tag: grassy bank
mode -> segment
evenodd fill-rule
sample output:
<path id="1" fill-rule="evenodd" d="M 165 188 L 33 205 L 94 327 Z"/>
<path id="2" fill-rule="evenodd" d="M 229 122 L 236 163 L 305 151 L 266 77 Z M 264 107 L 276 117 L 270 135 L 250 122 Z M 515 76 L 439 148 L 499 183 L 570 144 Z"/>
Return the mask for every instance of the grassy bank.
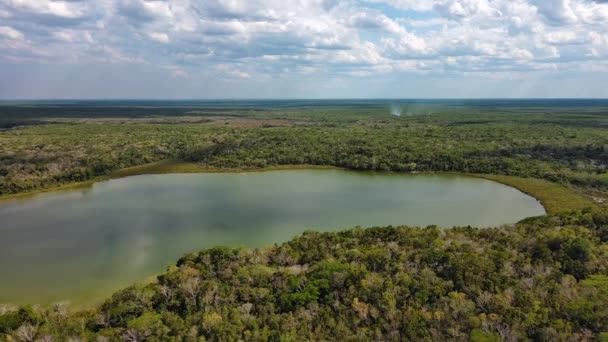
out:
<path id="1" fill-rule="evenodd" d="M 158 162 L 117 170 L 111 174 L 110 178 L 119 178 L 138 175 L 149 174 L 189 173 L 219 173 L 242 172 L 259 172 L 279 170 L 306 169 L 338 169 L 331 166 L 309 165 L 288 165 L 272 166 L 261 168 L 214 168 L 195 163 L 176 160 L 166 160 Z"/>
<path id="2" fill-rule="evenodd" d="M 473 174 L 473 176 L 498 182 L 515 188 L 536 198 L 541 202 L 548 214 L 557 214 L 574 210 L 580 210 L 590 207 L 595 207 L 596 205 L 593 201 L 562 185 L 545 180 L 532 178 L 525 178 L 501 175 L 481 174 Z"/>

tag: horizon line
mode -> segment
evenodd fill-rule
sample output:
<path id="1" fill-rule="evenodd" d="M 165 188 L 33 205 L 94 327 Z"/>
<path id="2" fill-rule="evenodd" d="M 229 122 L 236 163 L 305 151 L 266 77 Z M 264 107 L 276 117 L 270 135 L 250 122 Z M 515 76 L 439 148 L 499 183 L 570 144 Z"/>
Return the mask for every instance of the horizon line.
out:
<path id="1" fill-rule="evenodd" d="M 400 98 L 388 97 L 384 98 L 380 97 L 376 98 L 372 97 L 368 98 L 358 97 L 349 98 L 345 97 L 327 98 L 245 98 L 161 98 L 120 98 L 115 98 L 0 98 L 0 102 L 25 101 L 34 101 L 38 102 L 43 101 L 337 101 L 370 100 L 608 100 L 608 97 L 604 98 L 596 97 L 424 97 Z"/>

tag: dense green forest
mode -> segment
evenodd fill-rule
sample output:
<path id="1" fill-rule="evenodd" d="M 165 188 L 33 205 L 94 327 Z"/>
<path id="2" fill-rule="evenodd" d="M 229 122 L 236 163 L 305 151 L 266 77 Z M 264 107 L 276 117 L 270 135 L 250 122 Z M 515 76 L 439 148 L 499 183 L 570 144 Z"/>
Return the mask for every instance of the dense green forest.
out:
<path id="1" fill-rule="evenodd" d="M 399 117 L 390 115 L 386 106 L 255 108 L 160 108 L 149 109 L 154 115 L 140 115 L 145 108 L 67 108 L 65 117 L 58 117 L 60 111 L 54 107 L 41 107 L 37 112 L 29 107 L 0 106 L 0 121 L 10 123 L 22 116 L 20 125 L 0 131 L 0 195 L 24 192 L 90 179 L 122 168 L 168 159 L 191 161 L 215 168 L 258 168 L 280 165 L 328 165 L 360 170 L 398 171 L 403 172 L 449 171 L 534 177 L 572 185 L 603 189 L 608 183 L 606 168 L 608 159 L 608 108 L 515 108 L 497 109 L 419 106 Z"/>
<path id="2" fill-rule="evenodd" d="M 606 341 L 608 335 L 608 215 L 583 211 L 557 217 L 532 218 L 516 225 L 490 229 L 463 227 L 444 230 L 433 226 L 422 229 L 406 227 L 358 228 L 336 233 L 307 233 L 286 243 L 263 249 L 232 249 L 220 247 L 185 256 L 152 284 L 130 287 L 116 293 L 100 307 L 85 311 L 70 312 L 65 304 L 57 304 L 46 311 L 35 307 L 3 308 L 0 314 L 0 332 L 6 340 L 21 341 L 291 341 L 312 340 L 375 341 L 447 341 L 451 340 L 496 341 L 534 340 L 541 341 Z"/>
<path id="3" fill-rule="evenodd" d="M 71 310 L 66 302 L 49 307 L 0 305 L 0 341 L 290 341 L 313 340 L 375 341 L 519 341 L 608 341 L 608 215 L 605 204 L 608 197 L 608 108 L 564 106 L 448 106 L 443 104 L 403 106 L 401 116 L 392 116 L 387 105 L 373 104 L 305 106 L 232 105 L 110 106 L 93 103 L 86 105 L 35 105 L 5 104 L 0 107 L 0 195 L 9 196 L 110 176 L 136 174 L 147 169 L 117 170 L 167 160 L 178 160 L 212 170 L 236 170 L 298 165 L 320 165 L 362 170 L 409 172 L 453 172 L 472 173 L 555 197 L 548 216 L 529 218 L 517 224 L 495 228 L 383 227 L 353 229 L 336 233 L 309 232 L 282 244 L 260 249 L 214 248 L 185 256 L 151 283 L 132 286 L 114 294 L 100 306 L 84 310 Z M 570 193 L 579 194 L 584 200 L 573 199 Z"/>

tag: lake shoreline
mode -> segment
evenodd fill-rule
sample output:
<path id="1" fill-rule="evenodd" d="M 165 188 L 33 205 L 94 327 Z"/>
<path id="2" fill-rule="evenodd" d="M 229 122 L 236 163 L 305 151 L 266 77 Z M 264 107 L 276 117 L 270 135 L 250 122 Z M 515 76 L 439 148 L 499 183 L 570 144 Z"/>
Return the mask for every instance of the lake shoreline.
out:
<path id="1" fill-rule="evenodd" d="M 496 182 L 516 189 L 537 199 L 548 214 L 558 214 L 565 211 L 579 210 L 588 207 L 593 207 L 595 203 L 572 190 L 562 185 L 545 180 L 533 178 L 526 178 L 493 174 L 486 174 L 455 172 L 407 172 L 358 170 L 327 165 L 281 165 L 258 168 L 214 168 L 195 163 L 170 159 L 147 164 L 120 169 L 106 175 L 98 176 L 86 181 L 65 184 L 49 188 L 44 188 L 26 192 L 12 194 L 0 195 L 0 202 L 11 200 L 28 198 L 42 193 L 89 188 L 95 183 L 134 176 L 158 174 L 167 174 L 216 173 L 266 172 L 284 170 L 311 170 L 315 169 L 326 170 L 343 170 L 359 172 L 370 172 L 390 174 L 452 174 L 484 179 Z"/>
<path id="2" fill-rule="evenodd" d="M 301 170 L 322 169 L 347 170 L 347 169 L 333 166 L 315 165 L 296 165 L 276 166 L 260 168 L 217 168 L 207 167 L 195 163 L 172 160 L 165 160 L 116 170 L 107 175 L 102 175 L 94 177 L 88 180 L 63 184 L 46 188 L 42 188 L 24 192 L 0 195 L 0 201 L 26 198 L 40 194 L 59 191 L 89 188 L 95 183 L 134 176 L 161 174 L 181 174 L 212 173 L 232 173 L 255 172 L 262 172 L 284 170 Z"/>
<path id="3" fill-rule="evenodd" d="M 0 202 L 10 200 L 26 198 L 44 193 L 87 188 L 96 183 L 110 180 L 143 175 L 189 173 L 231 173 L 254 172 L 264 172 L 284 170 L 342 170 L 360 172 L 372 172 L 394 174 L 451 174 L 485 179 L 512 187 L 538 200 L 548 214 L 558 214 L 565 211 L 579 210 L 588 207 L 593 207 L 595 203 L 572 190 L 562 185 L 541 179 L 489 174 L 454 172 L 406 172 L 358 170 L 328 165 L 279 165 L 260 168 L 216 168 L 194 163 L 170 159 L 147 164 L 135 166 L 117 170 L 108 175 L 98 176 L 86 181 L 65 184 L 48 188 L 39 189 L 31 191 L 12 194 L 0 195 Z M 567 207 L 555 202 L 568 202 Z"/>

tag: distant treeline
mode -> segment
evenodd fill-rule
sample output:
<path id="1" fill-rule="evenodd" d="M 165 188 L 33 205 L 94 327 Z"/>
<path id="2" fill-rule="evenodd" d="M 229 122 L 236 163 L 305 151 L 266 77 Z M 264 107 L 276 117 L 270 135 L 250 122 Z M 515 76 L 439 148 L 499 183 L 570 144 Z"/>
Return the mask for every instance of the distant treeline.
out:
<path id="1" fill-rule="evenodd" d="M 588 109 L 577 115 L 570 112 L 563 114 L 519 111 L 479 113 L 465 112 L 424 114 L 401 117 L 390 116 L 385 108 L 371 108 L 277 109 L 248 112 L 221 107 L 224 111 L 196 123 L 174 119 L 173 124 L 103 121 L 82 122 L 69 117 L 96 116 L 80 107 L 60 106 L 44 109 L 45 113 L 64 117 L 61 124 L 57 119 L 44 119 L 35 107 L 20 109 L 38 118 L 32 123 L 55 123 L 0 130 L 0 194 L 19 193 L 93 178 L 121 168 L 143 164 L 169 158 L 195 162 L 218 168 L 245 168 L 297 164 L 329 165 L 359 170 L 412 172 L 447 171 L 510 175 L 541 178 L 558 182 L 602 189 L 608 184 L 606 169 L 608 162 L 608 116 L 599 114 L 596 108 Z M 131 112 L 152 114 L 156 111 L 191 110 L 171 108 L 108 108 L 118 117 L 126 117 Z M 293 124 L 282 127 L 250 127 L 246 120 L 278 119 Z M 94 107 L 103 109 L 101 117 L 107 118 L 107 107 Z M 207 115 L 196 112 L 191 115 Z"/>

